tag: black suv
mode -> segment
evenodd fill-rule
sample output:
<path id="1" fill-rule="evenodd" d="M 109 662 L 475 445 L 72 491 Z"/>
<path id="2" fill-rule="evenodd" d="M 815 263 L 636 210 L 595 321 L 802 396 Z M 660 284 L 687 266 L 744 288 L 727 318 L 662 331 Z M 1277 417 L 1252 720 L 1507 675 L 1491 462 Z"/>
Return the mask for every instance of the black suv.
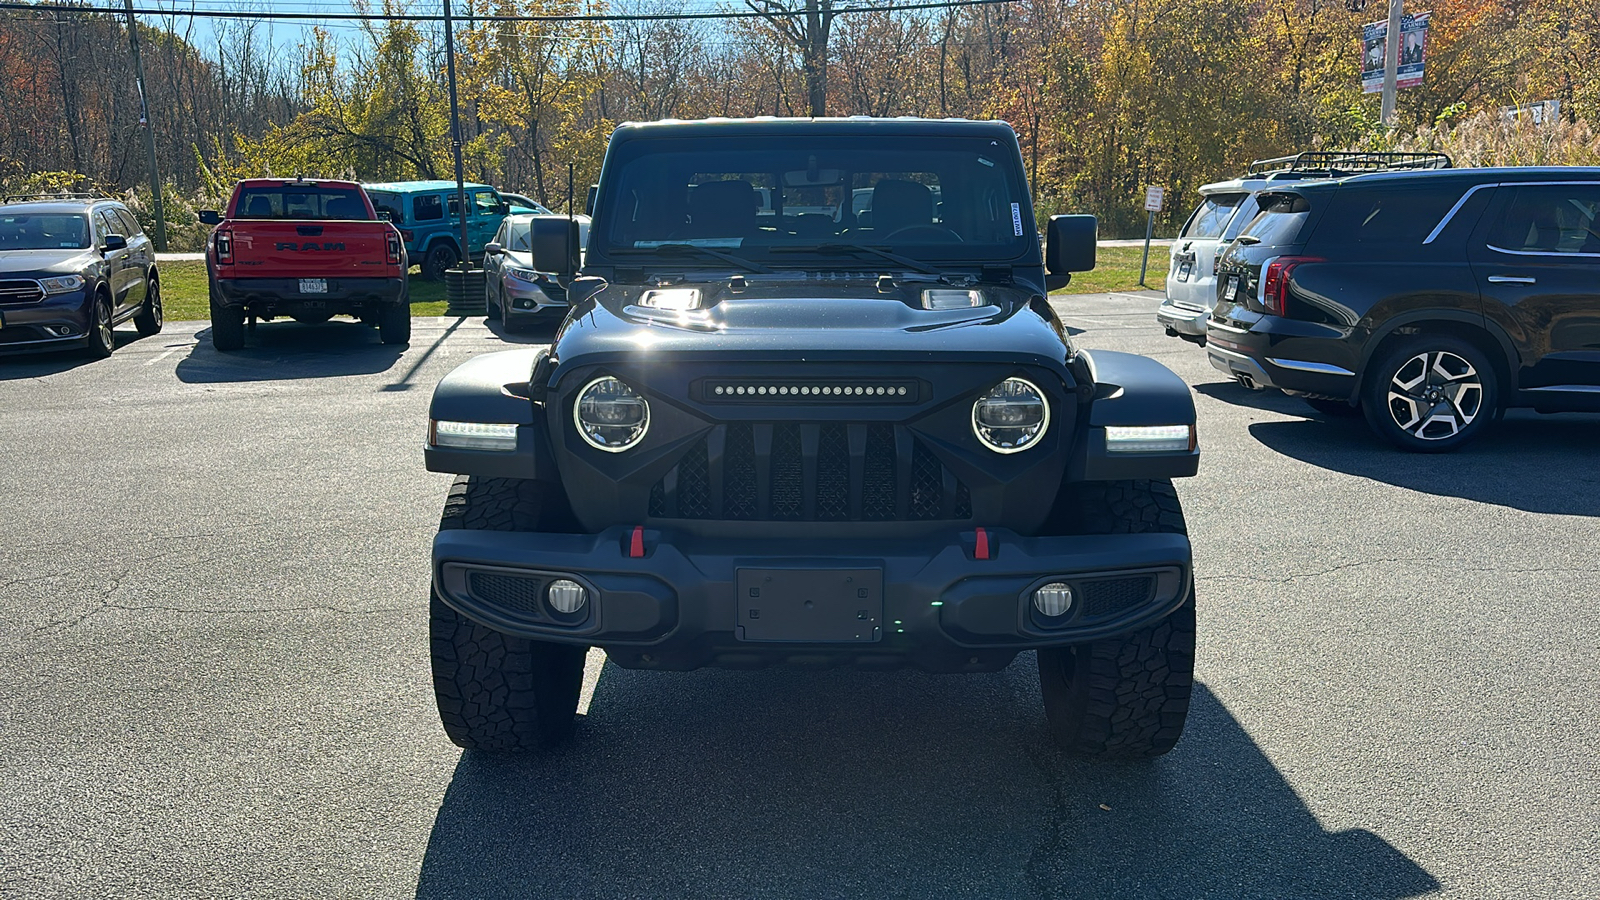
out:
<path id="1" fill-rule="evenodd" d="M 162 312 L 159 281 L 153 248 L 130 211 L 122 203 L 102 198 L 52 198 L 21 201 L 10 198 L 0 206 L 0 353 L 56 350 L 85 345 L 94 356 L 109 356 L 115 348 L 114 327 L 130 318 L 142 336 L 150 336 L 162 330 Z"/>
<path id="2" fill-rule="evenodd" d="M 1188 708 L 1196 643 L 1190 544 L 1171 478 L 1194 474 L 1199 463 L 1190 390 L 1167 369 L 1143 357 L 1075 348 L 1045 295 L 1094 263 L 1094 218 L 1054 217 L 1042 255 L 1016 135 L 1004 123 L 856 119 L 681 122 L 621 126 L 609 142 L 582 269 L 575 221 L 547 215 L 531 219 L 532 266 L 566 284 L 571 307 L 552 347 L 479 356 L 445 377 L 432 398 L 427 467 L 457 474 L 433 549 L 432 654 L 437 703 L 447 734 L 465 748 L 520 750 L 571 732 L 587 647 L 598 646 L 620 667 L 662 670 L 786 664 L 985 673 L 1005 667 L 1022 651 L 1037 650 L 1047 722 L 1057 741 L 1078 752 L 1115 755 L 1161 754 L 1176 743 Z"/>
<path id="3" fill-rule="evenodd" d="M 1376 174 L 1296 185 L 1259 194 L 1260 213 L 1228 249 L 1219 267 L 1218 302 L 1209 322 L 1207 348 L 1212 364 L 1250 388 L 1280 388 L 1331 414 L 1363 414 L 1373 429 L 1403 449 L 1425 452 L 1452 450 L 1478 435 L 1506 407 L 1531 407 L 1543 412 L 1600 410 L 1600 169 L 1531 167 Z"/>

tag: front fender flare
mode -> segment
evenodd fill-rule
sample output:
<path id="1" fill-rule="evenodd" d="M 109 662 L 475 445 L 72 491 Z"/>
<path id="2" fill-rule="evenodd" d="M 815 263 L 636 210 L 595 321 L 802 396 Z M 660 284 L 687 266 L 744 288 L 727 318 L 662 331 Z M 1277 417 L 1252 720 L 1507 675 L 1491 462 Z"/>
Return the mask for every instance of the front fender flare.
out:
<path id="1" fill-rule="evenodd" d="M 436 387 L 430 405 L 429 420 L 517 425 L 516 450 L 473 450 L 436 447 L 430 441 L 424 448 L 427 471 L 526 479 L 555 480 L 557 476 L 549 446 L 546 419 L 529 386 L 535 366 L 548 352 L 544 349 L 522 349 L 491 353 L 471 359 L 446 375 Z"/>
<path id="2" fill-rule="evenodd" d="M 1167 479 L 1197 475 L 1199 459 L 1198 442 L 1185 451 L 1128 453 L 1108 451 L 1106 439 L 1107 426 L 1196 425 L 1196 415 L 1190 386 L 1169 369 L 1154 360 L 1133 354 L 1099 350 L 1081 352 L 1094 378 L 1094 394 L 1084 414 L 1067 478 L 1074 481 L 1102 481 L 1132 479 Z"/>

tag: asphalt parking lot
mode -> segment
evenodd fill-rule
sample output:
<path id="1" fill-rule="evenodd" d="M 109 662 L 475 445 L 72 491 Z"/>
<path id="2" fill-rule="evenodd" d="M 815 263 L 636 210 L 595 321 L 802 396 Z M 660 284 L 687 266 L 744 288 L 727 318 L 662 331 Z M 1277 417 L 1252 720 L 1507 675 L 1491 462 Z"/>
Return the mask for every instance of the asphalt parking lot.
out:
<path id="1" fill-rule="evenodd" d="M 1487 439 L 1452 457 L 1403 456 L 1377 443 L 1360 423 L 1322 420 L 1292 398 L 1251 393 L 1223 381 L 1198 348 L 1160 336 L 1149 297 L 1082 295 L 1056 303 L 1083 345 L 1152 354 L 1194 385 L 1204 456 L 1199 477 L 1179 483 L 1197 556 L 1201 680 L 1185 738 L 1171 755 L 1148 763 L 1110 764 L 1067 759 L 1047 745 L 1032 658 L 987 677 L 787 671 L 650 674 L 593 665 L 592 698 L 575 744 L 547 758 L 512 760 L 463 755 L 440 731 L 429 686 L 426 635 L 428 550 L 449 476 L 423 472 L 421 446 L 432 384 L 469 356 L 506 345 L 479 320 L 417 319 L 410 349 L 386 347 L 359 325 L 265 325 L 247 352 L 215 354 L 198 323 L 178 323 L 97 363 L 72 355 L 0 360 L 0 522 L 0 897 L 534 897 L 1589 898 L 1600 881 L 1600 665 L 1600 417 L 1513 414 Z"/>

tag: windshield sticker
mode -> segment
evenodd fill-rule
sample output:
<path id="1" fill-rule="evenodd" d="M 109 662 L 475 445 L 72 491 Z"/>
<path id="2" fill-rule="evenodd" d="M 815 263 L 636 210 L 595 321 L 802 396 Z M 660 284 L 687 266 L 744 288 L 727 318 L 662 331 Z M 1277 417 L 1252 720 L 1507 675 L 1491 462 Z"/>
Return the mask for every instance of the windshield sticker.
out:
<path id="1" fill-rule="evenodd" d="M 980 156 L 977 158 L 979 163 L 986 166 L 991 168 L 995 166 L 994 162 L 986 158 Z"/>
<path id="2" fill-rule="evenodd" d="M 699 247 L 714 248 L 739 248 L 742 244 L 743 238 L 687 238 L 671 240 L 638 240 L 633 243 L 634 247 L 640 249 L 653 249 L 668 245 L 685 244 Z"/>
<path id="3" fill-rule="evenodd" d="M 1019 203 L 1012 203 L 1011 207 L 1015 236 L 1021 236 L 1024 234 L 1023 225 Z"/>

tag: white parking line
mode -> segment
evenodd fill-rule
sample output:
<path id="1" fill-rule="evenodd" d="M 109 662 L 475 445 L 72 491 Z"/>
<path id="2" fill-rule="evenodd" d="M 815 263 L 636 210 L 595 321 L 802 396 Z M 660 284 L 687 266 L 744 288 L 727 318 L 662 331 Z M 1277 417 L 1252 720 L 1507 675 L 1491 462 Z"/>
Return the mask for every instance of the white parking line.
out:
<path id="1" fill-rule="evenodd" d="M 182 347 L 173 347 L 163 352 L 142 364 L 147 367 L 152 366 L 157 363 L 177 352 Z"/>
<path id="2" fill-rule="evenodd" d="M 602 669 L 607 658 L 605 652 L 601 649 L 596 647 L 589 649 L 586 656 L 583 679 L 576 711 L 578 715 L 587 715 L 598 681 Z"/>

